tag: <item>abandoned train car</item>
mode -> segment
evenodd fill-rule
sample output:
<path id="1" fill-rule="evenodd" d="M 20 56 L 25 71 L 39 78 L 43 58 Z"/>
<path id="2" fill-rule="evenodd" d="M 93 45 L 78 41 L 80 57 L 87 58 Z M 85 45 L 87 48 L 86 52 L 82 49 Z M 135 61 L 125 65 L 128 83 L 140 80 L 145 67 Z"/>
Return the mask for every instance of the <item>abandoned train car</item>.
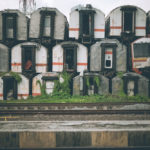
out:
<path id="1" fill-rule="evenodd" d="M 26 14 L 24 14 L 18 10 L 12 9 L 7 9 L 3 11 L 0 11 L 0 41 L 2 41 L 8 44 L 9 46 L 10 42 L 14 42 L 15 45 L 16 41 L 26 41 L 28 37 L 28 23 L 29 19 L 24 15 Z"/>
<path id="2" fill-rule="evenodd" d="M 43 39 L 42 41 L 49 44 L 53 41 L 51 40 L 56 40 L 60 41 L 64 40 L 66 35 L 67 35 L 68 25 L 67 19 L 58 9 L 54 8 L 43 7 L 38 9 L 31 14 L 30 23 L 29 34 L 29 38 L 33 40 L 38 39 Z"/>
<path id="3" fill-rule="evenodd" d="M 119 42 L 118 40 L 114 39 L 104 39 L 103 41 L 97 42 L 91 46 L 90 53 L 90 71 L 93 72 L 101 72 L 108 71 L 121 72 L 126 72 L 127 68 L 126 64 L 127 60 L 127 50 L 126 46 Z"/>
<path id="4" fill-rule="evenodd" d="M 53 81 L 58 80 L 58 73 L 50 72 L 45 72 L 47 73 L 43 73 L 39 74 L 33 78 L 32 85 L 32 96 L 38 96 L 42 94 L 41 91 L 40 84 L 43 85 L 45 85 L 45 90 L 46 94 L 52 94 L 52 93 L 54 89 L 55 82 Z"/>
<path id="5" fill-rule="evenodd" d="M 8 72 L 9 70 L 9 64 L 10 66 L 9 60 L 9 56 L 10 56 L 9 52 L 9 48 L 5 45 L 0 43 L 0 73 L 3 72 Z"/>
<path id="6" fill-rule="evenodd" d="M 77 72 L 79 73 L 85 71 L 83 70 L 87 70 L 88 62 L 88 48 L 83 45 L 79 43 L 70 41 L 66 41 L 68 42 L 63 42 L 53 47 L 53 59 L 52 66 L 53 72 L 61 72 L 65 71 L 70 72 Z"/>
<path id="7" fill-rule="evenodd" d="M 26 99 L 29 95 L 29 79 L 28 79 L 24 76 L 20 74 L 19 75 L 21 78 L 21 80 L 18 84 L 18 81 L 9 73 L 6 74 L 2 77 L 0 77 L 0 100 L 5 100 L 20 99 Z"/>
<path id="8" fill-rule="evenodd" d="M 76 39 L 77 40 L 82 42 L 80 43 L 90 44 L 94 40 L 104 38 L 105 28 L 105 16 L 103 12 L 95 8 L 94 8 L 89 4 L 87 4 L 86 7 L 85 7 L 81 5 L 75 6 L 77 7 L 72 8 L 70 15 L 69 30 L 69 37 L 72 38 Z"/>
<path id="9" fill-rule="evenodd" d="M 149 73 L 150 71 L 150 38 L 142 37 L 144 38 L 141 38 L 135 41 L 131 44 L 132 50 L 131 48 L 132 54 L 132 66 L 133 70 L 140 73 L 144 68 L 147 69 L 145 68 L 149 69 Z"/>
<path id="10" fill-rule="evenodd" d="M 131 72 L 130 72 L 123 74 L 123 76 L 121 77 L 117 76 L 112 79 L 112 94 L 114 95 L 118 95 L 123 92 L 127 95 L 130 96 L 134 96 L 136 95 L 148 97 L 150 93 L 149 88 L 149 79 L 148 79 L 145 77 L 139 74 Z"/>
<path id="11" fill-rule="evenodd" d="M 48 52 L 47 48 L 38 43 L 32 42 L 23 42 L 25 43 L 21 43 L 13 47 L 11 51 L 11 69 L 14 73 L 15 72 L 26 74 L 30 74 L 39 73 L 47 72 L 48 62 Z"/>
<path id="12" fill-rule="evenodd" d="M 136 38 L 146 36 L 146 12 L 140 8 L 135 6 L 127 5 L 123 6 L 121 6 L 116 8 L 110 12 L 110 13 L 106 18 L 106 37 L 110 37 L 121 38 L 124 40 L 131 40 L 131 41 Z"/>

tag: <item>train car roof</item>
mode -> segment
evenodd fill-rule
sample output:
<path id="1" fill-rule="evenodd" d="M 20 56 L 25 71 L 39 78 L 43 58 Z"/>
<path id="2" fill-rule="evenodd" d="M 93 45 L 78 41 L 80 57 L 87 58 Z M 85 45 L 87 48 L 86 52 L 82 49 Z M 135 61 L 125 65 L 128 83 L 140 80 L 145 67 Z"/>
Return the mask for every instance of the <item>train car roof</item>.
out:
<path id="1" fill-rule="evenodd" d="M 81 5 L 80 4 L 71 8 L 71 12 L 74 11 L 87 10 L 95 10 L 100 11 L 105 17 L 105 14 L 99 9 L 92 7 L 92 5 L 90 4 L 85 5 L 87 6 Z"/>
<path id="2" fill-rule="evenodd" d="M 150 43 L 150 38 L 144 37 L 143 38 L 137 39 L 137 40 L 133 42 L 133 44 L 138 43 Z"/>
<path id="3" fill-rule="evenodd" d="M 112 12 L 119 8 L 124 7 L 133 7 L 137 8 L 141 10 L 146 14 L 146 11 L 139 7 L 134 5 L 121 5 L 123 6 L 119 6 L 115 8 L 107 15 L 106 19 L 106 21 L 108 17 L 109 17 Z"/>

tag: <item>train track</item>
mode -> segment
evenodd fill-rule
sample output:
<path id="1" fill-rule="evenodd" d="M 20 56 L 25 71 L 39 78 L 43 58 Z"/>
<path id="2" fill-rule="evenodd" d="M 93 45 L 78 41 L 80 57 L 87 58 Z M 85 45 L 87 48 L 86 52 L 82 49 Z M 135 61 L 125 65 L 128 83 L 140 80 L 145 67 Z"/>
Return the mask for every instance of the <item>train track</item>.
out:
<path id="1" fill-rule="evenodd" d="M 150 150 L 150 146 L 144 146 L 140 147 L 133 147 L 119 148 L 118 147 L 114 148 L 102 148 L 94 147 L 96 148 L 92 147 L 94 148 L 89 147 L 83 148 L 85 147 L 80 148 L 82 147 L 78 147 L 64 148 L 41 148 L 43 149 L 39 148 L 3 148 L 6 150 Z M 4 149 L 2 148 L 0 148 L 0 150 Z"/>

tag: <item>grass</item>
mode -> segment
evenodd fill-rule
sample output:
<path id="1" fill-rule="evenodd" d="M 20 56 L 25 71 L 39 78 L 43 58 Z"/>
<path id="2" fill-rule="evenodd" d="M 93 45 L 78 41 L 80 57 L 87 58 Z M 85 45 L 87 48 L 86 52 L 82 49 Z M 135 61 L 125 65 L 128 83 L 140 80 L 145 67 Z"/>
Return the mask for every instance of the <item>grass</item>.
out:
<path id="1" fill-rule="evenodd" d="M 146 97 L 136 96 L 129 97 L 127 96 L 122 96 L 106 95 L 99 95 L 83 96 L 63 96 L 65 97 L 57 96 L 48 96 L 44 95 L 46 96 L 39 96 L 32 98 L 34 97 L 29 97 L 29 98 L 25 100 L 21 99 L 23 100 L 12 100 L 4 101 L 0 101 L 0 103 L 92 103 L 109 102 L 150 102 L 150 99 Z"/>

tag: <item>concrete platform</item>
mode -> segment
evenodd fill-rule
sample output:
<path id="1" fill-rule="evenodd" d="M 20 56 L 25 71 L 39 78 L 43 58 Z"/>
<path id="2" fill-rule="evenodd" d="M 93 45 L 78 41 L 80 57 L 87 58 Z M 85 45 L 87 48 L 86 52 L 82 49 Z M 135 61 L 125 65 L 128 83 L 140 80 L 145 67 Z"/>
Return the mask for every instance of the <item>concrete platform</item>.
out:
<path id="1" fill-rule="evenodd" d="M 133 121 L 124 120 L 122 121 L 41 121 L 43 122 L 37 121 L 0 121 L 0 148 L 9 148 L 7 147 L 16 148 L 43 148 L 76 147 L 126 147 L 137 146 L 135 147 L 142 146 L 150 146 L 150 120 L 144 121 L 135 120 Z"/>

